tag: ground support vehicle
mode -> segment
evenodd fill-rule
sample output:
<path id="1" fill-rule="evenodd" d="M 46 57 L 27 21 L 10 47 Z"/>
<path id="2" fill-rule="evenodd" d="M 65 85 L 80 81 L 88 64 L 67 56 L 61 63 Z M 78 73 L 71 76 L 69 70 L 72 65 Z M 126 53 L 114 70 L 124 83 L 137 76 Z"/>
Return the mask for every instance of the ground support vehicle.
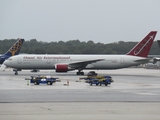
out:
<path id="1" fill-rule="evenodd" d="M 35 85 L 44 84 L 51 85 L 56 82 L 58 78 L 54 78 L 50 76 L 41 76 L 37 75 L 39 76 L 31 76 L 31 79 L 29 79 L 31 84 L 32 83 Z"/>
<path id="2" fill-rule="evenodd" d="M 88 83 L 92 86 L 94 83 L 96 86 L 101 85 L 99 86 L 103 85 L 108 86 L 106 85 L 113 83 L 111 82 L 115 82 L 113 81 L 111 76 L 89 76 L 81 78 L 82 80 L 83 78 L 86 82 L 87 83 Z"/>
<path id="3" fill-rule="evenodd" d="M 108 84 L 112 84 L 110 83 L 115 82 L 113 81 L 111 76 L 102 76 L 105 78 L 99 79 L 99 84 L 100 86 L 104 84 L 106 87 Z"/>
<path id="4" fill-rule="evenodd" d="M 87 76 L 97 76 L 98 75 L 95 71 L 92 71 L 88 72 Z"/>

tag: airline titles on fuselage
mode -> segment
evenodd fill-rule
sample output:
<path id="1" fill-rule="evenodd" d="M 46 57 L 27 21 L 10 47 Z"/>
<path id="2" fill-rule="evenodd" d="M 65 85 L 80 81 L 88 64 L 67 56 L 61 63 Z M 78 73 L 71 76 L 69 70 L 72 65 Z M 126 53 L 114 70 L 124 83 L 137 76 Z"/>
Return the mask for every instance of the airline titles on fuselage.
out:
<path id="1" fill-rule="evenodd" d="M 70 56 L 66 56 L 66 57 L 59 56 L 55 57 L 54 55 L 54 57 L 50 56 L 24 56 L 23 59 L 23 61 L 34 60 L 44 60 L 42 59 L 47 60 L 54 60 L 52 61 L 57 60 L 65 60 L 63 61 L 67 60 L 70 60 Z"/>

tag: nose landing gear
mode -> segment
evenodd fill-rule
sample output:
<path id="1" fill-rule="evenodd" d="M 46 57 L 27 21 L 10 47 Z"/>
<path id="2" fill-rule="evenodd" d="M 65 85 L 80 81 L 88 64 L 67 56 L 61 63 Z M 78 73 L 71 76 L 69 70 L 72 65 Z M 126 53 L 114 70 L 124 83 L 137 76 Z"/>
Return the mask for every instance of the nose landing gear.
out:
<path id="1" fill-rule="evenodd" d="M 13 70 L 15 73 L 15 75 L 18 75 L 18 71 L 21 71 L 21 69 L 13 69 Z"/>
<path id="2" fill-rule="evenodd" d="M 18 71 L 17 72 L 16 70 L 15 75 L 18 75 Z"/>

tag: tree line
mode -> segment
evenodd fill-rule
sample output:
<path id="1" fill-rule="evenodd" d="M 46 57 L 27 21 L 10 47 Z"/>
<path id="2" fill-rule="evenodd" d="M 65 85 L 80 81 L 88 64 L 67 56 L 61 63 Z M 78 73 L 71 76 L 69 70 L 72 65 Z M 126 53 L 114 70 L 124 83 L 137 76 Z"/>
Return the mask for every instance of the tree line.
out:
<path id="1" fill-rule="evenodd" d="M 113 43 L 103 44 L 105 43 L 95 43 L 91 40 L 90 40 L 86 42 L 82 42 L 79 40 L 70 40 L 66 42 L 62 41 L 54 42 L 49 42 L 37 41 L 36 39 L 32 39 L 30 40 L 26 40 L 23 44 L 21 51 L 21 53 L 34 54 L 125 54 L 131 50 L 138 42 L 127 42 L 121 41 Z M 6 52 L 17 40 L 18 39 L 6 39 L 4 40 L 0 40 L 0 54 L 2 54 Z M 151 50 L 149 54 L 159 55 L 160 53 L 160 49 L 158 45 L 157 41 L 154 41 Z"/>

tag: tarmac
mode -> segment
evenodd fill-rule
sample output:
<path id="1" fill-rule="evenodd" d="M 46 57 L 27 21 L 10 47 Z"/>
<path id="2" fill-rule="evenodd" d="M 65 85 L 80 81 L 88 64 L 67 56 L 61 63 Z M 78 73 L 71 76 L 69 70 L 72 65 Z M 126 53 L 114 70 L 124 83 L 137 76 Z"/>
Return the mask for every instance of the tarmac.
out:
<path id="1" fill-rule="evenodd" d="M 114 120 L 124 119 L 137 120 L 159 120 L 160 118 L 160 70 L 158 69 L 129 68 L 124 69 L 114 70 L 103 70 L 95 71 L 100 75 L 110 75 L 114 81 L 111 85 L 105 86 L 91 86 L 78 78 L 85 76 L 77 76 L 75 71 L 70 72 L 66 73 L 56 73 L 51 70 L 43 70 L 39 72 L 35 73 L 25 70 L 19 73 L 19 75 L 15 76 L 13 71 L 10 68 L 0 72 L 0 120 L 9 120 L 13 119 L 18 120 L 24 119 L 25 120 L 54 120 L 52 119 L 61 120 L 72 120 L 70 119 L 80 120 L 81 119 L 86 120 L 90 119 L 95 120 L 107 120 L 105 119 Z M 37 85 L 29 84 L 29 81 L 25 80 L 25 78 L 30 78 L 30 76 L 36 76 L 39 75 L 50 75 L 54 77 L 58 77 L 61 81 L 56 83 L 52 85 Z M 88 71 L 86 70 L 83 72 L 87 73 Z M 69 85 L 66 83 L 69 82 Z"/>

